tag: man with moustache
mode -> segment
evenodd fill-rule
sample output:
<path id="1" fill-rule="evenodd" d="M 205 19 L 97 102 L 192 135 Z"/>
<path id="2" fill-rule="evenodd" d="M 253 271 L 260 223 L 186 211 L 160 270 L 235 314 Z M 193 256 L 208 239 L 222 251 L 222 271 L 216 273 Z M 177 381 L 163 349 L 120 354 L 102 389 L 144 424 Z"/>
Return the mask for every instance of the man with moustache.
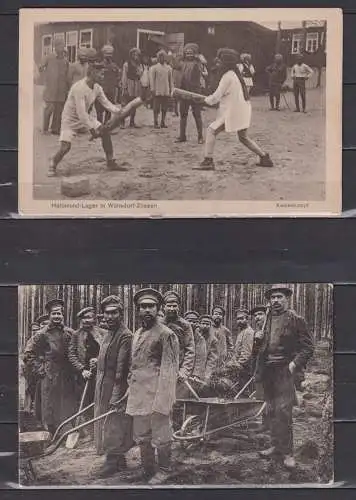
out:
<path id="1" fill-rule="evenodd" d="M 191 375 L 192 381 L 194 388 L 198 389 L 201 384 L 204 377 L 207 354 L 206 342 L 201 332 L 200 327 L 200 316 L 198 312 L 190 310 L 184 314 L 184 319 L 189 322 L 192 328 L 193 332 L 195 347 L 195 354 L 194 365 L 193 370 Z M 189 397 L 190 393 L 188 387 L 183 395 L 184 388 L 180 386 L 180 397 Z"/>
<path id="2" fill-rule="evenodd" d="M 163 297 L 163 308 L 165 315 L 164 324 L 166 324 L 177 336 L 179 344 L 179 365 L 177 397 L 179 397 L 180 390 L 184 385 L 184 381 L 190 377 L 193 371 L 195 358 L 195 347 L 193 331 L 190 323 L 179 315 L 180 303 L 180 296 L 174 291 L 170 290 L 165 293 Z"/>
<path id="3" fill-rule="evenodd" d="M 177 338 L 171 329 L 158 320 L 158 312 L 163 300 L 162 296 L 156 289 L 146 288 L 139 291 L 135 294 L 134 299 L 142 326 L 134 333 L 129 384 L 129 394 L 126 411 L 133 419 L 134 439 L 140 447 L 142 465 L 145 478 L 149 480 L 149 484 L 161 484 L 167 479 L 171 462 L 171 450 L 172 432 L 171 413 L 176 397 L 176 386 L 179 367 L 179 346 Z M 153 448 L 157 448 L 158 470 L 155 474 L 155 452 Z"/>
<path id="4" fill-rule="evenodd" d="M 224 326 L 223 322 L 225 315 L 225 309 L 221 306 L 217 305 L 212 308 L 212 323 L 213 321 L 212 329 L 213 333 L 217 340 L 217 352 L 218 358 L 217 362 L 218 366 L 223 366 L 227 359 L 232 355 L 233 351 L 233 343 L 231 331 L 225 326 Z"/>
<path id="5" fill-rule="evenodd" d="M 271 286 L 264 294 L 271 306 L 271 314 L 267 320 L 264 338 L 258 354 L 258 375 L 262 382 L 270 419 L 271 439 L 271 447 L 260 452 L 261 457 L 270 458 L 274 456 L 281 458 L 285 467 L 289 469 L 294 469 L 296 465 L 293 455 L 293 429 L 292 410 L 295 403 L 295 395 L 294 378 L 297 372 L 304 368 L 313 354 L 313 342 L 305 320 L 289 307 L 289 301 L 293 291 L 284 285 L 278 285 Z"/>
<path id="6" fill-rule="evenodd" d="M 35 409 L 36 417 L 52 435 L 61 422 L 73 414 L 76 410 L 75 386 L 72 367 L 68 357 L 69 345 L 73 331 L 64 325 L 64 302 L 58 298 L 48 302 L 45 307 L 48 314 L 49 323 L 37 332 L 27 343 L 24 354 L 24 364 L 37 380 Z"/>
<path id="7" fill-rule="evenodd" d="M 88 382 L 88 388 L 84 404 L 86 406 L 93 402 L 95 390 L 95 364 L 105 332 L 96 326 L 96 317 L 94 307 L 85 307 L 76 315 L 80 323 L 79 329 L 74 332 L 71 338 L 68 357 L 77 375 L 76 379 L 77 385 L 77 394 L 78 400 L 80 400 L 87 380 Z M 92 416 L 87 414 L 88 418 Z"/>
<path id="8" fill-rule="evenodd" d="M 91 367 L 96 366 L 96 383 L 94 401 L 94 417 L 99 416 L 111 409 L 116 409 L 116 413 L 94 423 L 94 435 L 96 450 L 99 455 L 106 455 L 102 469 L 98 473 L 100 477 L 107 477 L 127 469 L 125 454 L 133 445 L 132 430 L 132 420 L 126 413 L 126 400 L 119 402 L 125 395 L 128 388 L 128 378 L 132 340 L 132 333 L 125 325 L 123 319 L 123 306 L 119 297 L 112 295 L 105 298 L 101 303 L 101 308 L 107 327 L 107 331 L 102 341 L 97 360 L 92 358 Z"/>
<path id="9" fill-rule="evenodd" d="M 205 356 L 201 356 L 199 364 L 195 363 L 193 374 L 194 375 L 203 382 L 203 385 L 206 386 L 209 384 L 212 374 L 216 367 L 218 358 L 217 349 L 217 341 L 212 328 L 212 317 L 207 314 L 200 316 L 199 323 L 199 331 L 203 339 L 205 346 Z"/>

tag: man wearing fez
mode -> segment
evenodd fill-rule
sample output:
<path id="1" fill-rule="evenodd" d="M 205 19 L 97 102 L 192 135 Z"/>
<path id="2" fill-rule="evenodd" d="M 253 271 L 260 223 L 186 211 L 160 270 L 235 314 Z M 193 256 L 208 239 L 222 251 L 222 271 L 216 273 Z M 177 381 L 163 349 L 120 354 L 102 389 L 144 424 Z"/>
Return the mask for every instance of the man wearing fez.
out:
<path id="1" fill-rule="evenodd" d="M 72 330 L 64 325 L 64 317 L 63 313 L 64 305 L 63 300 L 55 299 L 48 302 L 45 307 L 49 318 L 49 323 L 41 329 L 28 341 L 24 354 L 24 361 L 38 381 L 35 408 L 37 418 L 42 421 L 43 425 L 52 435 L 61 422 L 73 414 L 76 410 L 75 386 L 72 367 L 68 358 L 68 353 Z"/>
<path id="2" fill-rule="evenodd" d="M 171 413 L 176 397 L 176 386 L 179 367 L 179 346 L 177 338 L 171 329 L 158 320 L 158 312 L 163 299 L 159 291 L 149 288 L 139 290 L 135 295 L 134 299 L 142 326 L 134 334 L 129 382 L 129 395 L 127 405 L 127 413 L 133 417 L 134 439 L 140 447 L 142 463 L 146 479 L 150 478 L 150 484 L 159 484 L 165 481 L 169 472 L 171 460 L 171 446 L 172 434 Z M 157 448 L 158 465 L 159 469 L 155 474 L 155 456 L 154 447 Z"/>
<path id="3" fill-rule="evenodd" d="M 217 340 L 217 352 L 218 358 L 217 362 L 218 366 L 222 366 L 228 358 L 233 352 L 233 343 L 231 331 L 223 324 L 224 319 L 225 315 L 225 309 L 221 306 L 217 305 L 212 308 L 212 323 L 213 321 L 212 329 L 215 336 Z"/>
<path id="4" fill-rule="evenodd" d="M 177 336 L 179 344 L 179 367 L 178 382 L 182 383 L 190 377 L 193 371 L 195 356 L 195 348 L 193 331 L 189 322 L 184 319 L 179 315 L 180 303 L 180 296 L 174 291 L 170 290 L 164 294 L 163 298 L 165 317 L 164 323 L 171 329 L 172 329 Z"/>
<path id="5" fill-rule="evenodd" d="M 104 334 L 104 330 L 99 329 L 96 325 L 96 317 L 94 307 L 86 307 L 77 314 L 77 318 L 80 323 L 79 329 L 74 332 L 71 338 L 69 349 L 69 359 L 72 364 L 74 369 L 77 374 L 77 382 L 78 398 L 80 399 L 84 389 L 86 381 L 88 381 L 88 388 L 84 406 L 93 402 L 95 389 L 95 361 L 98 356 L 100 347 Z"/>
<path id="6" fill-rule="evenodd" d="M 295 402 L 295 395 L 294 378 L 298 371 L 305 368 L 306 364 L 313 354 L 313 345 L 312 338 L 308 330 L 305 319 L 298 315 L 289 306 L 289 300 L 292 295 L 292 290 L 284 285 L 274 285 L 266 291 L 265 296 L 271 306 L 271 314 L 267 320 L 266 331 L 258 356 L 258 372 L 259 378 L 262 382 L 268 409 L 271 431 L 271 447 L 260 452 L 261 456 L 265 458 L 275 456 L 281 457 L 286 468 L 291 469 L 295 468 L 295 460 L 293 456 L 293 432 L 292 409 Z"/>
<path id="7" fill-rule="evenodd" d="M 128 378 L 132 340 L 132 333 L 123 323 L 123 306 L 119 297 L 112 295 L 105 298 L 101 303 L 101 308 L 107 326 L 107 330 L 102 341 L 97 360 L 92 358 L 91 367 L 96 366 L 96 383 L 94 401 L 94 417 L 99 416 L 111 409 L 117 409 L 116 413 L 94 423 L 94 437 L 96 449 L 99 455 L 107 455 L 99 476 L 104 477 L 110 476 L 115 473 L 126 469 L 126 462 L 125 453 L 133 446 L 132 431 L 132 420 L 126 413 L 126 399 L 119 402 L 125 395 L 128 388 Z"/>

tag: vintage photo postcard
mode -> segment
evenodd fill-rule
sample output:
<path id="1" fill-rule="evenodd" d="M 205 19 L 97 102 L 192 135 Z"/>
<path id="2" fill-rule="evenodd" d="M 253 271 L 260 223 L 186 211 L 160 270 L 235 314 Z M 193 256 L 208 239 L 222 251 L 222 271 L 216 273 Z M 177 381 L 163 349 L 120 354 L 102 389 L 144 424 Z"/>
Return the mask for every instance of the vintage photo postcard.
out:
<path id="1" fill-rule="evenodd" d="M 137 284 L 115 285 L 25 285 L 19 287 L 19 484 L 25 487 L 91 487 L 95 488 L 160 487 L 222 487 L 327 485 L 333 483 L 333 389 L 332 370 L 333 328 L 333 287 L 328 284 L 283 283 L 279 284 Z"/>
<path id="2" fill-rule="evenodd" d="M 342 11 L 337 9 L 24 9 L 20 12 L 19 144 L 19 212 L 26 216 L 178 217 L 317 216 L 335 216 L 341 214 L 341 169 Z"/>

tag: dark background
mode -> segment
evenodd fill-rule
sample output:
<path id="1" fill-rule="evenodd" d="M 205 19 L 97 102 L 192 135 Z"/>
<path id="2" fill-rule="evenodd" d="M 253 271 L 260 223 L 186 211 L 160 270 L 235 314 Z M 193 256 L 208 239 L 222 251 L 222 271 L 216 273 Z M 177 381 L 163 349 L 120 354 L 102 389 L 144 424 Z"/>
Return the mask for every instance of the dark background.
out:
<path id="1" fill-rule="evenodd" d="M 330 282 L 339 283 L 335 291 L 335 481 L 345 481 L 343 490 L 308 490 L 302 489 L 254 490 L 248 489 L 198 492 L 206 498 L 230 497 L 245 499 L 287 498 L 305 499 L 312 496 L 325 500 L 336 497 L 341 500 L 355 498 L 356 476 L 356 376 L 355 372 L 356 350 L 356 221 L 351 219 L 175 220 L 126 220 L 122 221 L 82 220 L 0 220 L 0 285 L 0 313 L 1 317 L 0 346 L 0 488 L 9 488 L 4 481 L 16 481 L 16 456 L 3 454 L 16 451 L 17 435 L 17 291 L 17 283 L 157 282 Z M 17 211 L 17 117 L 18 7 L 32 7 L 99 6 L 99 2 L 87 0 L 81 4 L 77 1 L 18 2 L 14 0 L 0 0 L 0 183 L 11 182 L 11 186 L 0 187 L 0 213 L 6 216 Z M 318 1 L 261 1 L 241 0 L 233 4 L 224 2 L 218 5 L 229 7 L 338 7 L 344 9 L 344 48 L 343 137 L 344 159 L 343 165 L 344 211 L 356 207 L 356 70 L 355 58 L 356 36 L 356 5 L 354 0 L 334 2 Z M 67 490 L 64 498 L 92 500 L 116 496 L 120 493 L 107 491 Z M 47 497 L 49 491 L 0 491 L 1 499 L 23 496 L 27 499 Z M 153 495 L 189 500 L 198 493 L 187 490 L 155 491 Z M 187 5 L 175 0 L 169 6 L 214 7 L 210 1 L 191 2 Z M 120 2 L 101 2 L 100 6 L 133 7 L 128 0 Z M 135 6 L 167 7 L 167 3 L 140 1 Z M 147 490 L 142 492 L 130 490 L 124 496 L 147 497 L 153 494 Z M 50 490 L 51 498 L 61 500 L 64 495 L 62 491 Z"/>

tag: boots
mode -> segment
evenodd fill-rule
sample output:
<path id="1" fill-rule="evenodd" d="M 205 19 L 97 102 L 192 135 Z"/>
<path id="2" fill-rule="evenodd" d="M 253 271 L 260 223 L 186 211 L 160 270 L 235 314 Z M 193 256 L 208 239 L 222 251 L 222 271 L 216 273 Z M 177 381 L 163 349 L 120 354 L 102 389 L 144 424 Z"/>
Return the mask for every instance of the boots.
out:
<path id="1" fill-rule="evenodd" d="M 145 478 L 148 479 L 152 477 L 155 473 L 155 454 L 154 449 L 149 441 L 148 443 L 144 443 L 140 445 L 140 448 L 141 460 L 144 472 Z"/>
<path id="2" fill-rule="evenodd" d="M 171 460 L 171 446 L 169 443 L 168 445 L 161 447 L 157 449 L 158 455 L 158 460 L 159 470 L 152 478 L 149 482 L 150 485 L 155 485 L 162 484 L 168 479 L 170 470 Z"/>
<path id="3" fill-rule="evenodd" d="M 110 477 L 116 473 L 127 469 L 126 459 L 124 455 L 114 455 L 108 454 L 102 468 L 99 473 L 98 476 L 102 478 Z"/>

